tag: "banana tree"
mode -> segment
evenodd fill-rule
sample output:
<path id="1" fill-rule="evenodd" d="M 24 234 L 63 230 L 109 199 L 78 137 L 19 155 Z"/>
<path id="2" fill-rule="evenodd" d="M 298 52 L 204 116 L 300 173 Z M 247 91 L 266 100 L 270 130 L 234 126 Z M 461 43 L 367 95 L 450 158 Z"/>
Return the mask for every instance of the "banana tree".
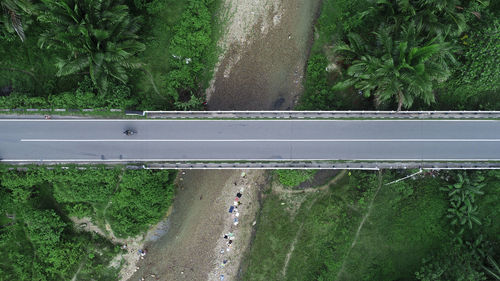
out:
<path id="1" fill-rule="evenodd" d="M 464 173 L 465 174 L 457 174 L 457 182 L 440 189 L 447 192 L 451 207 L 447 211 L 448 213 L 446 217 L 449 218 L 452 225 L 468 225 L 471 230 L 473 226 L 473 223 L 481 225 L 481 222 L 477 216 L 478 212 L 478 208 L 475 204 L 475 196 L 485 194 L 481 189 L 486 184 L 481 183 L 484 177 L 479 176 L 471 180 L 468 175 Z"/>

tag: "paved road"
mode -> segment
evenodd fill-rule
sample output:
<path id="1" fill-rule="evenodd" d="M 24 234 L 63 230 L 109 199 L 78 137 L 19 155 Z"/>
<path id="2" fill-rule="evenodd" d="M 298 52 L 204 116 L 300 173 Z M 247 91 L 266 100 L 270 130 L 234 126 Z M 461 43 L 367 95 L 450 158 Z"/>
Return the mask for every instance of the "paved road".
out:
<path id="1" fill-rule="evenodd" d="M 500 160 L 500 121 L 409 121 L 321 120 L 312 121 L 298 120 L 269 120 L 265 121 L 239 120 L 228 121 L 164 120 L 12 120 L 0 119 L 0 157 L 5 161 L 87 161 L 91 160 L 122 161 L 247 160 L 429 160 Z M 127 137 L 121 133 L 128 128 L 138 131 L 137 135 Z"/>

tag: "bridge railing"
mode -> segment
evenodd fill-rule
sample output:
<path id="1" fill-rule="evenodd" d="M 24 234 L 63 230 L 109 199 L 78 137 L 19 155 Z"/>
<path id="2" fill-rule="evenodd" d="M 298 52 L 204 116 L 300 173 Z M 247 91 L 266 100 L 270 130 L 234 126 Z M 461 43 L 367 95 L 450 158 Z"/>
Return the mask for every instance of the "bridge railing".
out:
<path id="1" fill-rule="evenodd" d="M 265 119 L 269 118 L 302 119 L 377 119 L 383 118 L 396 119 L 489 119 L 500 119 L 500 111 L 144 111 L 142 115 L 151 118 L 180 119 L 197 119 L 201 118 L 222 119 Z"/>
<path id="2" fill-rule="evenodd" d="M 434 170 L 443 170 L 468 169 L 473 170 L 500 169 L 500 162 L 468 162 L 470 161 L 458 162 L 428 161 L 410 161 L 406 162 L 398 161 L 371 161 L 367 162 L 359 161 L 355 162 L 349 161 L 340 162 L 320 161 L 300 162 L 302 161 L 282 162 L 274 162 L 272 161 L 260 162 L 167 162 L 158 163 L 152 162 L 120 162 L 94 161 L 90 160 L 88 161 L 81 161 L 77 163 L 69 161 L 67 162 L 62 161 L 54 162 L 49 161 L 45 162 L 29 162 L 23 161 L 15 163 L 11 161 L 10 165 L 17 165 L 9 168 L 24 171 L 30 170 L 32 164 L 39 165 L 44 165 L 49 169 L 68 169 L 72 165 L 76 165 L 80 169 L 94 169 L 97 167 L 87 166 L 83 165 L 105 164 L 109 165 L 107 169 L 113 169 L 112 165 L 119 165 L 128 169 L 176 169 L 180 170 L 189 169 L 321 169 L 373 170 L 388 169 L 411 169 Z"/>

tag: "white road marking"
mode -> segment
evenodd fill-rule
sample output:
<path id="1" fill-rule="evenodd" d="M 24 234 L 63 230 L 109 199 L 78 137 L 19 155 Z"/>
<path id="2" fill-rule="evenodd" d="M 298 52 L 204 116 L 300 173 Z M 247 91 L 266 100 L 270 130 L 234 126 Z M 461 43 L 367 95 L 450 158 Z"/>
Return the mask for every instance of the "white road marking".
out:
<path id="1" fill-rule="evenodd" d="M 125 158 L 121 159 L 111 159 L 90 158 L 86 159 L 1 159 L 0 162 L 75 162 L 92 162 L 96 161 L 105 162 L 171 162 L 175 161 L 180 163 L 183 162 L 191 162 L 198 161 L 210 164 L 214 162 L 217 164 L 222 161 L 241 161 L 250 162 L 254 161 L 273 162 L 285 162 L 290 161 L 294 162 L 303 161 L 353 161 L 352 164 L 356 164 L 356 161 L 386 161 L 397 164 L 396 162 L 420 162 L 424 161 L 435 162 L 443 161 L 452 162 L 477 162 L 486 161 L 499 162 L 500 159 L 492 158 L 486 159 L 488 158 L 481 159 L 477 158 L 473 159 L 453 158 L 445 159 L 447 158 L 416 158 L 402 159 L 380 158 L 354 159 L 328 159 L 330 158 L 318 159 L 283 158 L 281 159 L 266 158 L 244 159 L 237 158 L 231 159 L 207 159 L 209 158 L 201 159 L 197 158 L 189 159 L 184 158 L 156 159 L 142 158 L 144 159 L 129 159 Z M 332 163 L 330 164 L 334 165 L 337 163 Z M 199 164 L 198 162 L 193 164 Z M 337 164 L 343 164 L 342 162 Z"/>
<path id="2" fill-rule="evenodd" d="M 78 139 L 21 139 L 20 142 L 500 142 L 500 139 L 197 139 L 199 140 L 193 139 L 86 139 L 88 140 Z"/>

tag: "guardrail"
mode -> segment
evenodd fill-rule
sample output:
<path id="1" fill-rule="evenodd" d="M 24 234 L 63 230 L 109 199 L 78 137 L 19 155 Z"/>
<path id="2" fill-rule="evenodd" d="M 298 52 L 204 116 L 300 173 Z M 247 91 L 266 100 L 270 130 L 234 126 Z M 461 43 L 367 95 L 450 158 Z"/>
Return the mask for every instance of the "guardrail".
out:
<path id="1" fill-rule="evenodd" d="M 29 169 L 30 165 L 46 165 L 48 169 L 60 168 L 61 169 L 68 169 L 65 165 L 77 165 L 79 169 L 87 169 L 79 165 L 84 165 L 107 164 L 109 169 L 114 165 L 124 166 L 127 169 L 176 169 L 180 170 L 187 169 L 336 169 L 359 170 L 401 169 L 445 170 L 464 169 L 474 170 L 485 169 L 500 169 L 500 162 L 457 162 L 431 161 L 427 162 L 411 161 L 407 162 L 399 161 L 346 161 L 342 162 L 320 161 L 275 162 L 271 161 L 263 162 L 170 162 L 154 163 L 122 162 L 90 161 L 81 161 L 77 163 L 71 162 L 33 162 L 21 161 L 17 163 L 11 161 L 9 165 L 18 165 L 17 170 L 24 170 Z M 90 169 L 95 169 L 95 167 L 87 167 Z"/>
<path id="2" fill-rule="evenodd" d="M 500 169 L 500 163 L 490 162 L 399 162 L 385 161 L 362 162 L 336 162 L 334 163 L 325 161 L 323 162 L 268 162 L 258 163 L 254 162 L 232 163 L 215 162 L 213 163 L 168 163 L 146 164 L 143 167 L 147 169 L 337 169 L 360 170 L 400 169 L 423 169 L 427 170 L 440 169 Z"/>
<path id="3" fill-rule="evenodd" d="M 249 119 L 319 119 L 378 119 L 382 118 L 393 119 L 500 119 L 500 111 L 144 111 L 142 114 L 148 118 L 179 119 Z"/>

